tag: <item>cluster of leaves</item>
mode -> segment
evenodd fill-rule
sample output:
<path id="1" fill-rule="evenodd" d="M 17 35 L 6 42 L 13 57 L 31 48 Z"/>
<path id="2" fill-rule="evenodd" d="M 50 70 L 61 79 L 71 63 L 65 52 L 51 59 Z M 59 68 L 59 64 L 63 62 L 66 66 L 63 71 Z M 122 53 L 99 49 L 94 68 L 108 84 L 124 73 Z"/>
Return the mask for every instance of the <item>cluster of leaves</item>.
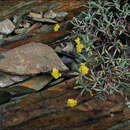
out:
<path id="1" fill-rule="evenodd" d="M 81 63 L 81 62 L 86 64 L 88 66 L 89 70 L 89 75 L 85 75 L 81 74 L 79 80 L 77 81 L 78 85 L 74 88 L 79 89 L 83 88 L 82 89 L 81 94 L 85 93 L 86 91 L 94 94 L 100 97 L 105 97 L 109 94 L 114 94 L 112 93 L 117 92 L 123 95 L 123 91 L 128 92 L 128 91 L 130 87 L 130 71 L 129 73 L 130 67 L 130 58 L 127 54 L 129 47 L 127 44 L 125 37 L 129 37 L 128 22 L 128 17 L 130 14 L 130 7 L 128 3 L 128 1 L 114 0 L 109 1 L 111 0 L 105 1 L 101 0 L 93 1 L 91 0 L 88 4 L 86 11 L 82 12 L 79 16 L 75 18 L 71 21 L 74 26 L 73 33 L 75 34 L 82 39 L 83 45 L 84 43 L 84 48 L 82 52 L 78 54 L 80 56 L 77 60 L 77 62 Z"/>

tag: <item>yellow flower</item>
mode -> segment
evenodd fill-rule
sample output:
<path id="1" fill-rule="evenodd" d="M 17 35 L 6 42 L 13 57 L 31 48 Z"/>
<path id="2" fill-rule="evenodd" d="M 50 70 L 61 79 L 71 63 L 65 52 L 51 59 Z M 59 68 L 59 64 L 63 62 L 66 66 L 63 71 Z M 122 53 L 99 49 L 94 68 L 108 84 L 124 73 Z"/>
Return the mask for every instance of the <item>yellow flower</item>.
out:
<path id="1" fill-rule="evenodd" d="M 54 26 L 54 31 L 57 32 L 59 30 L 60 26 L 61 25 L 57 24 Z"/>
<path id="2" fill-rule="evenodd" d="M 51 73 L 54 78 L 57 79 L 62 76 L 62 74 L 58 72 L 60 71 L 55 68 L 54 67 L 52 72 L 53 73 Z"/>
<path id="3" fill-rule="evenodd" d="M 75 40 L 76 43 L 79 44 L 80 44 L 80 38 L 78 36 Z"/>
<path id="4" fill-rule="evenodd" d="M 91 92 L 90 95 L 93 96 L 95 95 Z"/>
<path id="5" fill-rule="evenodd" d="M 81 52 L 84 47 L 84 45 L 82 44 L 77 44 L 76 47 L 77 52 L 80 53 L 81 53 Z"/>
<path id="6" fill-rule="evenodd" d="M 76 106 L 77 104 L 77 100 L 73 99 L 68 99 L 67 102 L 67 106 L 72 107 Z"/>
<path id="7" fill-rule="evenodd" d="M 79 69 L 79 72 L 83 74 L 88 74 L 89 68 L 88 70 L 88 66 L 87 68 L 84 63 L 81 63 L 81 65 Z"/>
<path id="8" fill-rule="evenodd" d="M 121 43 L 120 42 L 120 47 L 123 48 L 125 46 Z"/>

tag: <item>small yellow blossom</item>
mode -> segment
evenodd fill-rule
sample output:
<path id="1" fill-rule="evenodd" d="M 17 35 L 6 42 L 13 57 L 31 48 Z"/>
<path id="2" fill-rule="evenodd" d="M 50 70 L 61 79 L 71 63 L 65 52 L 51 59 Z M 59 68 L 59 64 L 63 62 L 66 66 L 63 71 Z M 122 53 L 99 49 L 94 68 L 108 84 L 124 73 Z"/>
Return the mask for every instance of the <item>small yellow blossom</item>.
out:
<path id="1" fill-rule="evenodd" d="M 94 96 L 94 95 L 91 91 L 90 96 Z"/>
<path id="2" fill-rule="evenodd" d="M 84 45 L 80 43 L 81 44 L 77 44 L 76 47 L 76 49 L 78 53 L 82 53 L 81 52 L 84 47 Z"/>
<path id="3" fill-rule="evenodd" d="M 76 106 L 77 104 L 77 100 L 73 99 L 68 99 L 67 102 L 67 106 L 72 107 Z"/>
<path id="4" fill-rule="evenodd" d="M 120 47 L 123 48 L 125 46 L 121 43 L 120 42 Z"/>
<path id="5" fill-rule="evenodd" d="M 61 25 L 57 24 L 54 26 L 54 31 L 57 32 L 59 30 L 60 26 Z"/>
<path id="6" fill-rule="evenodd" d="M 80 44 L 80 38 L 78 36 L 75 40 L 76 43 L 79 44 Z"/>
<path id="7" fill-rule="evenodd" d="M 89 68 L 88 70 L 88 66 L 87 68 L 84 63 L 81 63 L 81 65 L 79 69 L 79 72 L 83 74 L 88 74 Z"/>
<path id="8" fill-rule="evenodd" d="M 62 74 L 58 72 L 60 71 L 55 68 L 54 67 L 52 72 L 53 73 L 51 73 L 54 78 L 57 79 L 62 76 Z"/>

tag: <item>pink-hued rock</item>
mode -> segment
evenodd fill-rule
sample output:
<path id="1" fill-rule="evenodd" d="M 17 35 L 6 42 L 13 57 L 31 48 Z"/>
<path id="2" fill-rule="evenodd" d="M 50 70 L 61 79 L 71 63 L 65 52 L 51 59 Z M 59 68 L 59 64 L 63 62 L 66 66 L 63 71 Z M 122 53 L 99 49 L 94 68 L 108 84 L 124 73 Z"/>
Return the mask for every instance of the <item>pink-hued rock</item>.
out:
<path id="1" fill-rule="evenodd" d="M 15 25 L 8 19 L 5 20 L 1 22 L 0 23 L 0 33 L 7 34 L 7 35 L 13 32 L 15 28 Z"/>
<path id="2" fill-rule="evenodd" d="M 5 58 L 0 59 L 0 71 L 3 72 L 4 72 L 17 75 L 33 75 L 37 74 L 41 72 L 51 72 L 54 67 L 61 71 L 64 71 L 68 69 L 62 62 L 58 56 L 57 55 L 52 48 L 44 44 L 40 43 L 36 43 L 32 42 L 33 43 L 26 44 L 22 46 L 16 48 L 6 52 L 2 53 L 2 56 Z"/>

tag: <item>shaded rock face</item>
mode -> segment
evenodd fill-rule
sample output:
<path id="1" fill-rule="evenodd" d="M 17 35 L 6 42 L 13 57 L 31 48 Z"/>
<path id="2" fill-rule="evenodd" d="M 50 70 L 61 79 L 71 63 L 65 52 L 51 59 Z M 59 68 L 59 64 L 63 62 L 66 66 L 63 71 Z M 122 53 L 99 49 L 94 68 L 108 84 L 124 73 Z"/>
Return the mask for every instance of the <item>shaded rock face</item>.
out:
<path id="1" fill-rule="evenodd" d="M 0 89 L 2 87 L 6 87 L 16 83 L 24 80 L 30 78 L 27 76 L 15 76 L 17 75 L 14 76 L 3 73 L 0 72 Z"/>
<path id="2" fill-rule="evenodd" d="M 19 75 L 33 75 L 37 74 L 41 72 L 51 72 L 54 67 L 61 71 L 63 71 L 67 70 L 67 67 L 65 66 L 57 55 L 52 48 L 44 44 L 40 43 L 33 43 L 35 42 L 31 43 L 18 47 L 7 52 L 2 53 L 2 56 L 5 58 L 0 59 L 0 71 L 12 74 Z"/>
<path id="3" fill-rule="evenodd" d="M 4 91 L 0 91 L 0 97 L 1 101 L 0 99 L 0 105 L 6 103 L 11 99 L 12 95 L 8 92 Z"/>

